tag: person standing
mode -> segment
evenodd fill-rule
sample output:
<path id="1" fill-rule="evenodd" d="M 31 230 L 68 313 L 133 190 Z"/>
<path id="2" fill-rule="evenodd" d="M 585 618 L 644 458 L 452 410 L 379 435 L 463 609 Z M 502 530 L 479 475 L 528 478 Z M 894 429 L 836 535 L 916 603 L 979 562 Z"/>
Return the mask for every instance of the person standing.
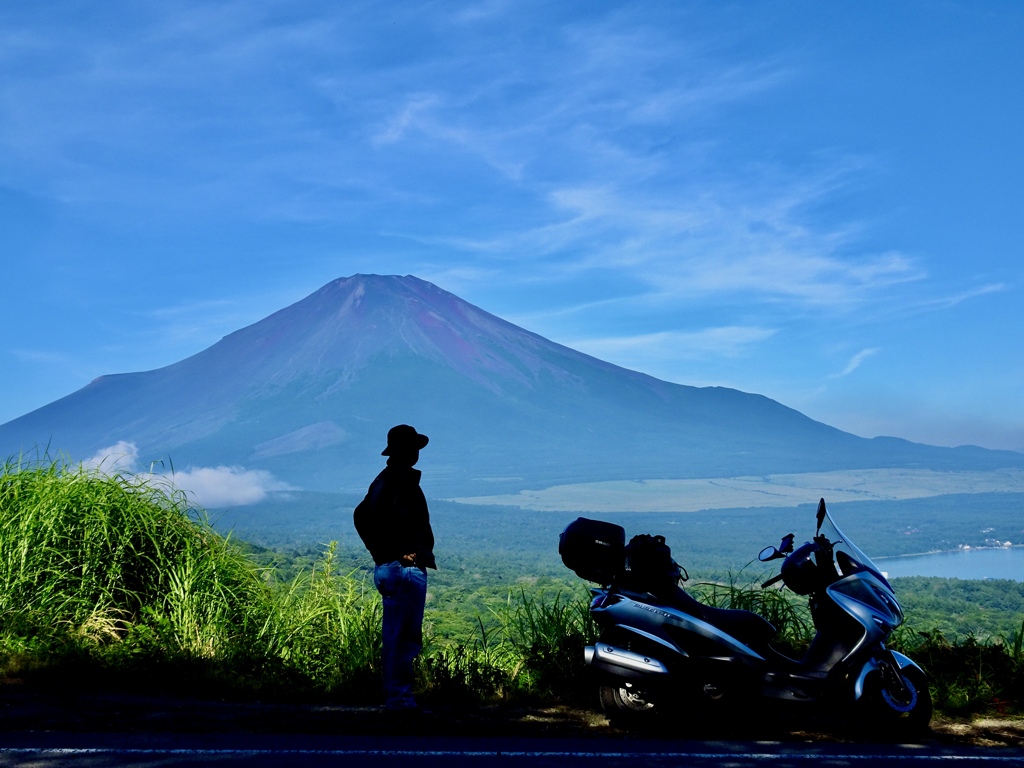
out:
<path id="1" fill-rule="evenodd" d="M 386 708 L 393 710 L 415 710 L 413 661 L 422 649 L 422 630 L 427 584 L 426 568 L 436 569 L 434 542 L 426 500 L 420 485 L 421 471 L 413 468 L 429 439 L 408 425 L 400 424 L 389 430 L 383 455 L 388 457 L 386 466 L 369 486 L 366 496 L 355 509 L 354 522 L 357 532 L 375 562 L 374 582 L 383 599 L 383 627 L 382 668 Z"/>

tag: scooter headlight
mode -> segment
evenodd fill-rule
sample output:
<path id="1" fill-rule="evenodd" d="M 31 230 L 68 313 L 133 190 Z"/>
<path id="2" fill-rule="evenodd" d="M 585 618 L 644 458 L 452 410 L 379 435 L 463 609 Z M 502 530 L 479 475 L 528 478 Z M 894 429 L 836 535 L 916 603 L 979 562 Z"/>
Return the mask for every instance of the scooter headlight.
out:
<path id="1" fill-rule="evenodd" d="M 818 568 L 813 557 L 819 548 L 817 544 L 808 541 L 786 557 L 781 569 L 784 585 L 795 593 L 801 595 L 807 595 L 814 591 L 818 583 Z"/>

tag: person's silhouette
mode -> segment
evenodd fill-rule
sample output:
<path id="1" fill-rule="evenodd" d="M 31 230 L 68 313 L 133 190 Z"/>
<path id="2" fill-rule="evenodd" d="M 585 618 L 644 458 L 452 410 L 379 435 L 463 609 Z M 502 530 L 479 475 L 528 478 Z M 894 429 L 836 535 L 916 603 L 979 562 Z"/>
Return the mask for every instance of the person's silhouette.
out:
<path id="1" fill-rule="evenodd" d="M 422 648 L 422 629 L 427 583 L 426 567 L 437 569 L 433 552 L 434 541 L 426 499 L 420 487 L 421 472 L 413 468 L 419 459 L 419 451 L 428 444 L 428 437 L 417 433 L 413 427 L 402 424 L 389 429 L 384 456 L 388 456 L 387 465 L 371 484 L 365 498 L 355 509 L 354 525 L 375 562 L 374 581 L 383 599 L 383 640 L 382 667 L 387 709 L 415 710 L 413 662 Z"/>

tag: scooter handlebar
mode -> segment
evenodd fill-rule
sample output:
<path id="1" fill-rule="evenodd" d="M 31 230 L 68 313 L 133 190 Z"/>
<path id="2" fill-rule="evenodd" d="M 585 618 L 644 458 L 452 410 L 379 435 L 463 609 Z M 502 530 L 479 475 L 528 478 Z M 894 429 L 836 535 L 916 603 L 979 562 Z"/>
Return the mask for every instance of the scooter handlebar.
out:
<path id="1" fill-rule="evenodd" d="M 780 581 L 783 577 L 781 573 L 772 578 L 765 582 L 761 584 L 762 589 L 766 588 Z"/>

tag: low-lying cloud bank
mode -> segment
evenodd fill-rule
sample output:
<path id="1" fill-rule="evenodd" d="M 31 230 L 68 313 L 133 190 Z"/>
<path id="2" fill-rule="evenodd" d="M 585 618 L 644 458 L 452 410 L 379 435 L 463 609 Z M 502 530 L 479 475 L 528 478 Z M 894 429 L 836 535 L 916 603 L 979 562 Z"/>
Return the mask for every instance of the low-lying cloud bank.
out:
<path id="1" fill-rule="evenodd" d="M 124 473 L 157 479 L 186 494 L 190 501 L 204 508 L 219 508 L 248 505 L 262 501 L 271 493 L 298 489 L 276 478 L 268 471 L 225 466 L 209 467 L 190 467 L 182 471 L 159 472 L 155 470 L 156 464 L 140 471 L 138 449 L 134 442 L 121 441 L 103 449 L 81 463 L 84 467 L 98 470 L 107 474 Z"/>

